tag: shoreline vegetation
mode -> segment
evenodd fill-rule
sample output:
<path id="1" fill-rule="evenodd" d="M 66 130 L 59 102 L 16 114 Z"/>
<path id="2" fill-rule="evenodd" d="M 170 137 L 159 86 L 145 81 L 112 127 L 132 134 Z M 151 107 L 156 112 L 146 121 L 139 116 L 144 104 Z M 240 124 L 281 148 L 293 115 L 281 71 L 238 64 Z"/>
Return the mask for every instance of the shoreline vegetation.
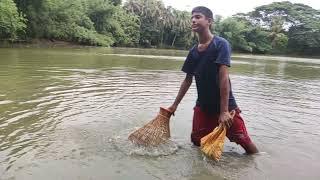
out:
<path id="1" fill-rule="evenodd" d="M 55 41 L 44 39 L 35 39 L 27 42 L 26 41 L 14 42 L 15 43 L 10 42 L 4 43 L 0 42 L 0 48 L 17 48 L 17 49 L 21 48 L 26 49 L 31 48 L 29 49 L 54 48 L 68 48 L 73 49 L 73 48 L 77 49 L 98 48 L 109 48 L 117 50 L 125 50 L 130 52 L 130 50 L 134 51 L 135 49 L 142 50 L 145 54 L 144 50 L 149 51 L 153 51 L 148 54 L 145 56 L 152 56 L 153 59 L 155 56 L 159 56 L 161 60 L 162 59 L 171 59 L 172 56 L 175 60 L 178 56 L 183 61 L 188 52 L 187 49 L 167 48 L 161 48 L 153 47 L 155 48 L 133 47 L 112 47 L 94 46 L 82 45 L 74 42 L 70 42 L 58 40 L 53 40 Z M 289 58 L 289 60 L 295 59 L 299 61 L 305 61 L 306 59 L 315 60 L 319 60 L 320 56 L 315 55 L 311 56 L 312 55 L 286 54 L 259 54 L 247 53 L 236 51 L 232 52 L 232 58 L 249 59 L 253 59 L 257 60 L 262 59 L 277 60 L 281 59 L 285 61 L 287 60 L 284 58 Z M 116 53 L 110 55 L 114 55 L 118 54 L 122 56 L 135 56 L 139 57 L 141 54 L 123 54 Z M 156 51 L 161 55 L 155 55 L 151 53 Z M 178 51 L 179 56 L 173 55 L 176 51 Z M 181 52 L 185 52 L 186 53 L 180 56 Z M 166 53 L 168 55 L 162 55 Z"/>
<path id="2" fill-rule="evenodd" d="M 178 10 L 170 6 L 166 7 L 161 0 L 128 0 L 124 2 L 120 0 L 76 0 L 72 1 L 62 0 L 0 0 L 0 47 L 81 47 L 92 46 L 166 49 L 187 50 L 197 42 L 197 37 L 190 31 L 190 12 Z M 234 52 L 239 53 L 261 55 L 269 55 L 316 58 L 320 56 L 320 11 L 306 5 L 287 1 L 282 1 L 256 7 L 252 12 L 236 14 L 230 17 L 214 16 L 213 33 L 226 39 L 231 43 Z"/>

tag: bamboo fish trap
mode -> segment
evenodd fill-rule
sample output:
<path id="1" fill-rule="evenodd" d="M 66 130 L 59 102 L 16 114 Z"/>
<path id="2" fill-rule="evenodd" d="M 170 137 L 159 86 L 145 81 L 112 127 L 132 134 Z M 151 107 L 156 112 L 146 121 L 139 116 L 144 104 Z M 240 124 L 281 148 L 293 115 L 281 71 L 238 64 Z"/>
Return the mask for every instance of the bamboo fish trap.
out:
<path id="1" fill-rule="evenodd" d="M 170 131 L 169 122 L 170 118 L 173 113 L 168 110 L 164 108 L 160 107 L 160 110 L 156 117 L 153 119 L 148 123 L 139 129 L 130 134 L 128 138 L 131 141 L 135 144 L 146 146 L 156 146 L 162 143 L 163 143 L 170 138 Z"/>

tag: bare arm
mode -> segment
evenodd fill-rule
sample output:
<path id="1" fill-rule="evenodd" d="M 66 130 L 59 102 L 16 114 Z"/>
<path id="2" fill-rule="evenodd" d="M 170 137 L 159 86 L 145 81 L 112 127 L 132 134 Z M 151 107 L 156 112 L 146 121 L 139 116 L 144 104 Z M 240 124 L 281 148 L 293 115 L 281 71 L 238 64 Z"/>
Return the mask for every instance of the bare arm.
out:
<path id="1" fill-rule="evenodd" d="M 229 112 L 229 95 L 230 87 L 229 80 L 228 67 L 225 65 L 220 65 L 219 70 L 219 76 L 220 94 L 220 109 L 219 122 L 223 124 L 224 126 L 229 128 L 232 126 L 233 120 L 233 119 Z"/>
<path id="2" fill-rule="evenodd" d="M 174 102 L 168 109 L 172 111 L 173 112 L 175 112 L 178 106 L 188 90 L 192 83 L 193 77 L 192 75 L 188 74 L 187 74 L 181 85 L 178 93 L 176 98 Z"/>
<path id="3" fill-rule="evenodd" d="M 221 113 L 226 112 L 228 112 L 229 100 L 229 95 L 230 87 L 229 83 L 228 68 L 226 65 L 220 65 L 219 70 L 219 76 L 220 94 L 220 111 Z"/>

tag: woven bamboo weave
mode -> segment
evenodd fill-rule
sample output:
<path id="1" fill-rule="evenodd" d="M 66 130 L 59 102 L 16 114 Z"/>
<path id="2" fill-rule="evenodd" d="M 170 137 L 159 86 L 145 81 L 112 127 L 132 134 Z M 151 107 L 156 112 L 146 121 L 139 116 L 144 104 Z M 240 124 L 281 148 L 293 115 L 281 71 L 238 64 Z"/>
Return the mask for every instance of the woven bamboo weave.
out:
<path id="1" fill-rule="evenodd" d="M 167 141 L 170 137 L 170 129 L 169 124 L 170 118 L 172 114 L 170 111 L 164 108 L 160 107 L 160 110 L 156 117 L 153 119 L 148 123 L 139 129 L 130 134 L 128 138 L 131 141 L 135 144 L 146 146 L 156 146 Z"/>

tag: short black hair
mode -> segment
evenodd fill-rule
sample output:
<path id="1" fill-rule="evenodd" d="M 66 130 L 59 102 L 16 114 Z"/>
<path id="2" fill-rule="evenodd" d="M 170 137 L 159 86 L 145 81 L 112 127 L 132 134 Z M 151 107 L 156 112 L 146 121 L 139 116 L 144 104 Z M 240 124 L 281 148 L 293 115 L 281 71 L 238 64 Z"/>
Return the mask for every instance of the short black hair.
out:
<path id="1" fill-rule="evenodd" d="M 193 7 L 191 14 L 196 13 L 201 13 L 207 17 L 205 18 L 209 18 L 213 19 L 213 15 L 212 11 L 208 8 L 203 6 L 198 6 L 194 8 Z"/>

